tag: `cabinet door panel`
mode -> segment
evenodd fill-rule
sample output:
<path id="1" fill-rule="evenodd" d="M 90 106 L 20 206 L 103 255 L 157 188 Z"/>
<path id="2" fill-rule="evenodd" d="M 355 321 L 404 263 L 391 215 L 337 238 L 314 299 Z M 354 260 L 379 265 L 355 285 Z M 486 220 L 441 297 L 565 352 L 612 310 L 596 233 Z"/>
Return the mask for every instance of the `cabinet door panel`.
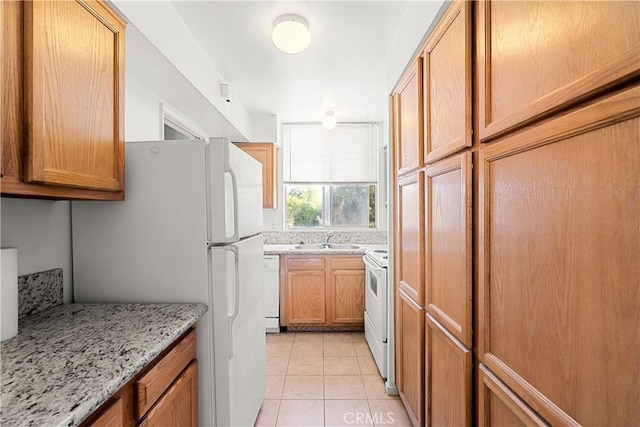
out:
<path id="1" fill-rule="evenodd" d="M 420 57 L 406 73 L 399 85 L 399 88 L 395 96 L 397 101 L 396 108 L 397 120 L 396 139 L 397 160 L 398 162 L 397 169 L 400 174 L 408 172 L 421 166 L 422 158 L 423 136 L 422 86 L 422 61 Z"/>
<path id="2" fill-rule="evenodd" d="M 149 412 L 147 416 L 140 424 L 141 427 L 180 426 L 189 427 L 198 427 L 198 384 L 197 379 L 198 375 L 197 362 L 195 359 L 183 372 L 166 392 L 158 402 Z"/>
<path id="3" fill-rule="evenodd" d="M 124 24 L 101 3 L 93 1 L 66 1 L 62 2 L 25 2 L 26 95 L 28 116 L 26 181 L 31 182 L 82 188 L 115 191 L 123 190 L 124 178 L 123 106 L 124 82 Z"/>
<path id="4" fill-rule="evenodd" d="M 578 1 L 564 2 L 535 1 L 523 2 L 484 1 L 478 3 L 477 37 L 479 97 L 479 130 L 481 140 L 496 136 L 530 121 L 576 103 L 586 97 L 608 89 L 615 83 L 637 77 L 640 69 L 640 3 L 620 1 L 602 2 Z"/>
<path id="5" fill-rule="evenodd" d="M 398 304 L 398 312 L 396 318 L 396 380 L 399 392 L 408 414 L 415 426 L 422 426 L 424 418 L 424 309 L 414 301 L 401 289 L 397 294 Z"/>
<path id="6" fill-rule="evenodd" d="M 487 365 L 531 406 L 553 424 L 640 425 L 640 376 L 628 374 L 640 369 L 640 346 L 640 203 L 640 143 L 640 87 L 636 86 L 486 147 L 480 153 L 479 265 L 480 331 L 479 349 Z"/>
<path id="7" fill-rule="evenodd" d="M 471 260 L 471 229 L 472 225 L 471 196 L 471 153 L 465 153 L 427 167 L 425 177 L 426 223 L 425 229 L 426 235 L 425 261 L 427 310 L 462 342 L 467 346 L 471 346 L 472 315 Z"/>
<path id="8" fill-rule="evenodd" d="M 472 128 L 471 115 L 471 65 L 472 61 L 471 48 L 471 11 L 472 3 L 468 1 L 457 1 L 452 4 L 428 39 L 424 54 L 424 64 L 425 136 L 425 163 L 430 163 L 471 145 L 471 132 Z"/>
<path id="9" fill-rule="evenodd" d="M 471 371 L 472 363 L 471 359 L 472 355 L 471 350 L 458 341 L 455 337 L 434 319 L 431 315 L 427 314 L 426 319 L 426 349 L 427 353 L 425 371 L 426 376 L 425 389 L 426 426 L 471 426 L 471 413 L 472 404 L 471 397 L 472 376 Z"/>
<path id="10" fill-rule="evenodd" d="M 479 401 L 479 426 L 494 426 L 498 427 L 507 426 L 517 427 L 534 426 L 544 427 L 549 426 L 542 418 L 525 403 L 492 373 L 486 366 L 481 364 L 479 367 L 480 390 Z"/>
<path id="11" fill-rule="evenodd" d="M 332 322 L 339 323 L 353 323 L 364 324 L 365 296 L 365 272 L 363 268 L 362 270 L 333 270 L 331 275 L 332 307 L 333 317 Z"/>
<path id="12" fill-rule="evenodd" d="M 288 318 L 288 324 L 303 323 L 326 323 L 325 294 L 325 270 L 310 270 L 308 271 L 289 271 L 287 275 L 288 297 L 287 308 L 289 313 Z"/>
<path id="13" fill-rule="evenodd" d="M 21 24 L 23 15 L 22 10 L 22 2 L 14 1 L 4 1 L 0 3 L 2 35 L 0 50 L 0 69 L 3 81 L 0 87 L 0 112 L 2 155 L 2 160 L 0 164 L 3 188 L 9 182 L 20 182 L 20 164 L 23 133 L 23 73 L 22 66 L 23 62 Z"/>
<path id="14" fill-rule="evenodd" d="M 420 305 L 424 305 L 423 273 L 424 251 L 423 229 L 424 225 L 424 208 L 423 199 L 424 195 L 423 184 L 423 171 L 402 179 L 398 184 L 398 205 L 397 234 L 396 238 L 397 246 L 396 266 L 398 286 Z"/>
<path id="15" fill-rule="evenodd" d="M 277 151 L 274 143 L 236 143 L 236 145 L 242 149 L 262 164 L 263 194 L 263 208 L 268 209 L 275 209 L 277 205 Z"/>
<path id="16" fill-rule="evenodd" d="M 123 407 L 123 401 L 121 397 L 118 397 L 107 409 L 103 411 L 101 415 L 90 424 L 91 427 L 120 427 L 124 426 Z"/>

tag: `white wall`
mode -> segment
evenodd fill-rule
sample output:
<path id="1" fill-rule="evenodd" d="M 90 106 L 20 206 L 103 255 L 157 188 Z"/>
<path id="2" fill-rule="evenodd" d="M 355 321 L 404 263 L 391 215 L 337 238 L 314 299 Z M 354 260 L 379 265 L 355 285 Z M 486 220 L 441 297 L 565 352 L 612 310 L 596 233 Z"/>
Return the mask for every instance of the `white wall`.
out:
<path id="1" fill-rule="evenodd" d="M 433 0 L 431 1 L 413 1 L 409 2 L 405 11 L 402 22 L 398 27 L 398 30 L 388 48 L 387 59 L 387 86 L 390 93 L 397 82 L 413 56 L 426 38 L 426 35 L 431 31 L 433 23 L 438 21 L 435 19 L 443 13 L 444 3 L 449 3 L 442 0 Z"/>
<path id="2" fill-rule="evenodd" d="M 250 139 L 250 116 L 238 98 L 232 103 L 228 103 L 221 97 L 220 84 L 227 83 L 224 78 L 192 34 L 173 7 L 170 2 L 164 1 L 150 3 L 142 1 L 113 0 L 112 4 L 123 14 L 128 22 L 132 23 L 179 72 L 237 129 L 240 134 Z M 154 8 L 151 14 L 149 7 Z"/>
<path id="3" fill-rule="evenodd" d="M 63 268 L 64 301 L 68 303 L 72 301 L 72 264 L 70 214 L 70 201 L 48 201 L 28 199 L 17 199 L 2 197 L 0 201 L 1 220 L 1 247 L 18 247 L 18 275 L 30 274 L 55 268 Z"/>
<path id="4" fill-rule="evenodd" d="M 125 88 L 125 141 L 149 141 L 162 139 L 161 130 L 162 121 L 161 116 L 161 106 L 162 99 L 153 93 L 136 80 L 128 75 L 126 75 Z"/>
<path id="5" fill-rule="evenodd" d="M 273 142 L 278 143 L 277 136 L 277 116 L 274 114 L 263 113 L 265 114 L 255 113 L 251 115 L 251 140 L 254 142 Z"/>

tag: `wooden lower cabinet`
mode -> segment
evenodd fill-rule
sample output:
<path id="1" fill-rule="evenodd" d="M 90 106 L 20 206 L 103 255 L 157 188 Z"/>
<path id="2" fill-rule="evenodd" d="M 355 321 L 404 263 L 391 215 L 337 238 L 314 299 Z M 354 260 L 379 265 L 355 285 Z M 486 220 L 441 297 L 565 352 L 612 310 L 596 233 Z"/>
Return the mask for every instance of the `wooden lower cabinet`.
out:
<path id="1" fill-rule="evenodd" d="M 426 329 L 425 343 L 426 349 L 425 372 L 425 426 L 472 426 L 472 351 L 461 343 L 452 333 L 448 331 L 433 317 L 427 313 L 426 318 Z"/>
<path id="2" fill-rule="evenodd" d="M 192 427 L 198 426 L 198 373 L 196 355 L 196 333 L 194 327 L 176 341 L 137 375 L 110 398 L 81 424 L 82 427 L 131 427 L 135 426 Z"/>
<path id="3" fill-rule="evenodd" d="M 347 323 L 364 324 L 365 298 L 365 272 L 361 258 L 331 258 L 331 270 L 329 278 L 330 282 L 330 323 Z"/>
<path id="4" fill-rule="evenodd" d="M 365 283 L 365 268 L 361 256 L 337 255 L 291 255 L 281 257 L 281 310 L 287 315 L 281 321 L 281 325 L 299 327 L 307 325 L 317 327 L 333 326 L 362 329 L 364 325 Z"/>
<path id="5" fill-rule="evenodd" d="M 320 270 L 288 271 L 287 273 L 288 323 L 291 324 L 326 323 L 327 316 L 326 316 L 325 273 L 324 269 Z"/>
<path id="6" fill-rule="evenodd" d="M 480 151 L 479 190 L 479 352 L 482 362 L 542 417 L 554 425 L 585 425 L 636 426 L 640 425 L 640 281 L 640 143 L 640 85 L 635 85 L 562 116 L 498 141 Z"/>
<path id="7" fill-rule="evenodd" d="M 414 426 L 422 426 L 424 418 L 424 308 L 411 299 L 405 292 L 399 290 L 396 295 L 397 299 L 396 334 L 396 381 L 401 399 Z"/>
<path id="8" fill-rule="evenodd" d="M 178 426 L 198 426 L 198 385 L 197 378 L 198 374 L 197 361 L 193 360 L 189 365 L 175 381 L 158 402 L 149 412 L 147 416 L 141 421 L 140 426 L 149 427 Z"/>
<path id="9" fill-rule="evenodd" d="M 92 424 L 92 427 L 119 427 L 125 425 L 124 406 L 122 397 L 117 397 L 114 402 L 109 405 L 95 420 Z"/>
<path id="10" fill-rule="evenodd" d="M 479 367 L 479 426 L 494 426 L 498 427 L 507 426 L 513 427 L 538 426 L 549 426 L 549 424 L 544 420 L 523 401 L 486 367 L 483 363 Z"/>

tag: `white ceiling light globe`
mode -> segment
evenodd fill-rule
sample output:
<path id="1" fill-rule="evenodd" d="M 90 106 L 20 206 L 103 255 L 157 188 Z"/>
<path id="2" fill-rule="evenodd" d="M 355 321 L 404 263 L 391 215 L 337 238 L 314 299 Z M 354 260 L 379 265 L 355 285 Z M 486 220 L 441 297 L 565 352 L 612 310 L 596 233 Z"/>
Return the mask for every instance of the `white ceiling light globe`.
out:
<path id="1" fill-rule="evenodd" d="M 337 123 L 334 112 L 333 111 L 329 111 L 327 112 L 326 112 L 324 117 L 322 121 L 322 126 L 327 130 L 331 130 L 335 128 Z"/>
<path id="2" fill-rule="evenodd" d="M 299 53 L 303 51 L 309 46 L 311 37 L 310 38 L 309 26 L 308 22 L 301 16 L 291 14 L 278 17 L 274 22 L 274 26 L 272 34 L 272 39 L 275 46 L 280 50 L 286 53 L 293 54 Z"/>

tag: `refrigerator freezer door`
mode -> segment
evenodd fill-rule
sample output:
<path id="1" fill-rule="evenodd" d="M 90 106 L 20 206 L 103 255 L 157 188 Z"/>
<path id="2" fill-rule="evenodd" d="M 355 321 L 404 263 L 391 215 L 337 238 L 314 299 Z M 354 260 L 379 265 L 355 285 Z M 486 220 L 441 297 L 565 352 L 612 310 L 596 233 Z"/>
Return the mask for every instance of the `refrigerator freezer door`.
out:
<path id="1" fill-rule="evenodd" d="M 261 234 L 226 246 L 214 246 L 210 248 L 211 269 L 212 309 L 214 317 L 214 366 L 217 426 L 253 426 L 266 392 L 266 345 L 263 304 L 264 295 L 263 282 L 263 239 Z"/>
<path id="2" fill-rule="evenodd" d="M 207 303 L 207 272 L 208 254 L 206 242 L 207 222 L 205 164 L 206 143 L 202 141 L 158 141 L 154 142 L 127 142 L 126 147 L 127 196 L 124 202 L 72 202 L 74 298 L 76 302 L 202 302 Z"/>
<path id="3" fill-rule="evenodd" d="M 211 243 L 227 244 L 235 242 L 245 237 L 252 236 L 262 232 L 263 225 L 262 202 L 262 179 L 261 164 L 225 138 L 210 138 L 209 143 L 209 160 L 211 181 L 209 185 L 211 197 L 210 201 L 211 221 L 208 239 Z"/>

